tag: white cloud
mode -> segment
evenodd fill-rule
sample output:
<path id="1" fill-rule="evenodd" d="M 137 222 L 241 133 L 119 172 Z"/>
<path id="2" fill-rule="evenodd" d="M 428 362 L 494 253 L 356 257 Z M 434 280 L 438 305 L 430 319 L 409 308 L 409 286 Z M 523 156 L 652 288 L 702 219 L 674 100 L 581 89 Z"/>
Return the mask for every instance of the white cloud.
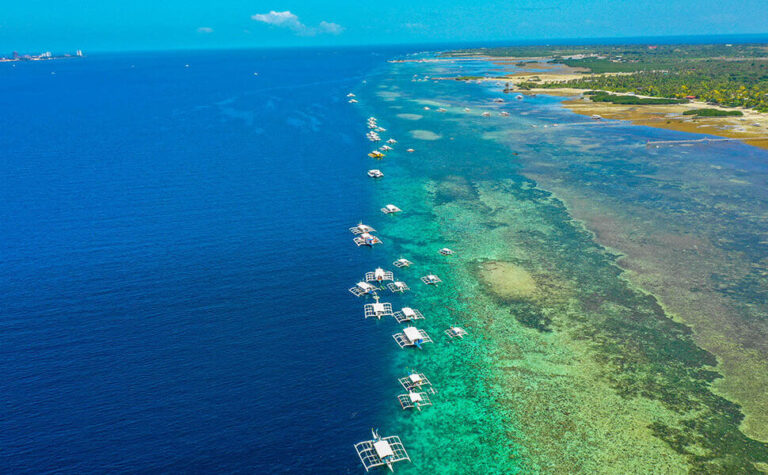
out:
<path id="1" fill-rule="evenodd" d="M 214 31 L 213 28 L 207 27 L 200 27 L 195 30 L 199 33 L 201 33 L 208 34 L 213 32 Z"/>
<path id="2" fill-rule="evenodd" d="M 337 35 L 343 32 L 344 28 L 340 25 L 336 23 L 331 22 L 321 21 L 317 29 L 321 32 Z"/>
<path id="3" fill-rule="evenodd" d="M 273 10 L 268 13 L 260 14 L 255 14 L 251 16 L 252 20 L 281 28 L 287 28 L 299 35 L 306 36 L 313 36 L 319 34 L 331 34 L 338 35 L 345 29 L 340 25 L 332 22 L 321 21 L 317 27 L 311 27 L 304 24 L 299 20 L 298 16 L 288 11 L 277 12 Z"/>

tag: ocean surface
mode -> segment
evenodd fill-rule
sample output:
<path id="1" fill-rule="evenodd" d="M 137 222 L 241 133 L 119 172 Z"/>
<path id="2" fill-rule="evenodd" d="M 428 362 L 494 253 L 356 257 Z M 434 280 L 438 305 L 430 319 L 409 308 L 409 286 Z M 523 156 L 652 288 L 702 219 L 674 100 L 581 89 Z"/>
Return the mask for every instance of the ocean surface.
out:
<path id="1" fill-rule="evenodd" d="M 0 202 L 0 370 L 2 374 L 0 433 L 0 473 L 135 471 L 139 472 L 218 471 L 332 473 L 357 472 L 359 463 L 351 446 L 378 424 L 391 392 L 390 381 L 380 377 L 393 342 L 380 340 L 363 324 L 362 309 L 347 291 L 365 269 L 347 229 L 371 212 L 367 178 L 358 166 L 366 151 L 364 123 L 344 98 L 369 69 L 383 62 L 382 52 L 325 50 L 95 55 L 74 60 L 0 65 Z"/>
<path id="2" fill-rule="evenodd" d="M 396 466 L 397 473 L 621 473 L 752 472 L 768 463 L 765 424 L 768 245 L 762 237 L 768 225 L 768 152 L 739 143 L 651 149 L 646 141 L 689 138 L 693 135 L 617 122 L 596 123 L 563 108 L 562 98 L 539 95 L 516 99 L 491 80 L 479 84 L 433 78 L 513 72 L 515 67 L 477 60 L 390 62 L 415 48 L 244 51 L 97 55 L 75 60 L 0 65 L 0 300 L 0 405 L 0 473 L 79 473 L 130 472 L 363 473 L 352 446 L 378 427 L 383 435 L 400 435 L 413 462 Z M 391 335 L 403 328 L 390 317 L 364 320 L 363 303 L 346 290 L 380 265 L 412 288 L 402 295 L 381 291 L 382 302 L 419 309 L 426 316 L 416 324 L 433 338 L 422 350 L 399 350 Z M 434 405 L 419 412 L 402 411 L 395 396 L 404 392 L 396 381 L 411 369 L 425 373 L 435 386 Z M 380 162 L 365 155 L 378 146 L 365 140 L 368 116 L 377 116 L 382 138 L 398 141 Z M 371 249 L 355 247 L 348 228 L 362 221 L 376 228 L 384 243 Z M 451 340 L 443 332 L 455 324 L 470 332 L 464 340 Z M 418 278 L 432 272 L 444 280 L 438 287 L 425 286 Z M 400 256 L 415 262 L 410 269 L 397 270 L 391 263 Z M 404 212 L 386 217 L 378 209 L 392 202 Z M 364 171 L 379 167 L 386 177 L 373 182 Z M 442 246 L 457 251 L 452 257 L 438 254 Z"/>

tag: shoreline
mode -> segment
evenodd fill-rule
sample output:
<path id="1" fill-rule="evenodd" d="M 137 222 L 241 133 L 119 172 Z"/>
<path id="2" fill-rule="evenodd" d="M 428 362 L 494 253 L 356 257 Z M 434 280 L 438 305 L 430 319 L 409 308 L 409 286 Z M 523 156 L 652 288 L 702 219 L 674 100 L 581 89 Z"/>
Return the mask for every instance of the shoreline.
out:
<path id="1" fill-rule="evenodd" d="M 593 102 L 584 98 L 583 94 L 591 90 L 565 87 L 520 89 L 513 85 L 512 91 L 523 95 L 542 94 L 563 97 L 562 105 L 572 112 L 589 117 L 599 115 L 607 119 L 628 121 L 634 125 L 646 126 L 691 133 L 710 135 L 737 140 L 749 145 L 768 150 L 768 114 L 745 108 L 732 108 L 708 104 L 701 101 L 692 101 L 685 104 L 641 105 L 628 105 Z M 514 66 L 523 70 L 508 74 L 475 79 L 482 82 L 533 81 L 546 84 L 583 78 L 594 75 L 583 68 L 576 68 L 558 63 L 543 63 L 553 58 L 523 58 L 476 56 L 475 59 L 484 59 L 498 66 L 506 66 L 521 62 L 527 62 L 525 66 Z M 702 117 L 684 116 L 682 112 L 703 108 L 727 111 L 737 110 L 743 113 L 743 117 Z M 631 73 L 606 73 L 603 75 L 622 75 Z M 627 93 L 610 92 L 614 94 L 623 95 Z M 445 80 L 455 78 L 435 78 Z"/>

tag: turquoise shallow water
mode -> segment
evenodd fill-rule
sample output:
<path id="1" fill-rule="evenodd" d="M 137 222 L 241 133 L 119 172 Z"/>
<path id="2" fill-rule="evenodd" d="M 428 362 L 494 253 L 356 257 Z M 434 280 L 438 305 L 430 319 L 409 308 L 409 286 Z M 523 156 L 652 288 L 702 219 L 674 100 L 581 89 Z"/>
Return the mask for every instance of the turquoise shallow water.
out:
<path id="1" fill-rule="evenodd" d="M 461 63 L 389 63 L 357 91 L 362 119 L 373 114 L 399 145 L 381 161 L 363 158 L 359 169 L 380 168 L 386 177 L 370 184 L 371 196 L 381 206 L 390 202 L 404 209 L 403 214 L 368 218 L 386 243 L 365 256 L 370 265 L 387 265 L 401 255 L 415 262 L 412 268 L 395 272 L 413 288 L 409 294 L 384 298 L 398 308 L 406 303 L 422 311 L 427 318 L 418 324 L 436 340 L 422 351 L 400 351 L 392 362 L 393 373 L 405 375 L 409 367 L 425 372 L 436 385 L 435 405 L 419 413 L 401 412 L 394 399 L 398 387 L 393 380 L 392 429 L 403 437 L 415 463 L 397 468 L 405 473 L 427 470 L 446 473 L 645 473 L 652 466 L 665 473 L 722 469 L 755 470 L 754 462 L 766 461 L 767 447 L 745 437 L 738 429 L 743 416 L 738 406 L 713 392 L 715 356 L 698 346 L 689 328 L 673 321 L 647 291 L 628 281 L 616 264 L 617 254 L 597 243 L 598 237 L 576 220 L 556 192 L 571 190 L 558 184 L 576 185 L 589 198 L 611 197 L 622 211 L 633 205 L 670 214 L 679 211 L 704 213 L 724 227 L 738 218 L 701 205 L 704 198 L 682 192 L 695 184 L 698 176 L 673 170 L 695 151 L 692 169 L 711 170 L 712 165 L 730 167 L 736 174 L 758 173 L 765 178 L 765 152 L 739 144 L 692 151 L 687 149 L 648 150 L 644 144 L 648 139 L 678 137 L 686 134 L 621 124 L 595 124 L 562 108 L 559 98 L 539 96 L 518 101 L 495 85 L 413 79 L 483 72 L 490 64 L 476 61 Z M 392 321 L 369 322 L 384 343 L 399 328 Z M 442 331 L 456 323 L 471 333 L 464 341 L 450 341 Z M 417 279 L 428 273 L 438 274 L 444 281 L 438 288 L 428 288 Z M 657 235 L 657 220 L 639 223 L 637 232 Z M 730 176 L 723 176 L 713 189 L 726 190 Z M 436 252 L 445 245 L 457 253 L 447 258 Z M 720 445 L 715 434 L 726 434 L 731 442 Z M 690 427 L 681 435 L 674 436 L 675 427 Z M 684 448 L 672 438 L 689 437 Z M 491 269 L 503 268 L 501 280 Z M 676 183 L 664 178 L 677 172 Z M 759 193 L 758 207 L 767 204 Z M 698 233 L 691 223 L 687 233 Z"/>

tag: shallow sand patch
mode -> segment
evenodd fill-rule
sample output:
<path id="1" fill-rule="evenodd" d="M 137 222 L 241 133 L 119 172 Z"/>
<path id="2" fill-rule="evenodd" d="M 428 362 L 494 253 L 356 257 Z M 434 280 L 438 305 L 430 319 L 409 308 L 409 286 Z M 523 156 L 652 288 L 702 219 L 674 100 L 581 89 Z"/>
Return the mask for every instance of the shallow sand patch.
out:
<path id="1" fill-rule="evenodd" d="M 480 275 L 482 279 L 487 285 L 491 292 L 503 299 L 519 299 L 532 297 L 537 291 L 537 285 L 530 273 L 523 268 L 513 263 L 502 261 L 488 261 L 480 265 Z"/>
<path id="2" fill-rule="evenodd" d="M 443 136 L 436 133 L 428 130 L 412 130 L 409 132 L 413 138 L 432 141 L 441 139 Z"/>
<path id="3" fill-rule="evenodd" d="M 413 121 L 422 119 L 423 117 L 422 115 L 409 113 L 402 113 L 395 115 L 399 118 L 406 120 L 411 120 Z"/>

